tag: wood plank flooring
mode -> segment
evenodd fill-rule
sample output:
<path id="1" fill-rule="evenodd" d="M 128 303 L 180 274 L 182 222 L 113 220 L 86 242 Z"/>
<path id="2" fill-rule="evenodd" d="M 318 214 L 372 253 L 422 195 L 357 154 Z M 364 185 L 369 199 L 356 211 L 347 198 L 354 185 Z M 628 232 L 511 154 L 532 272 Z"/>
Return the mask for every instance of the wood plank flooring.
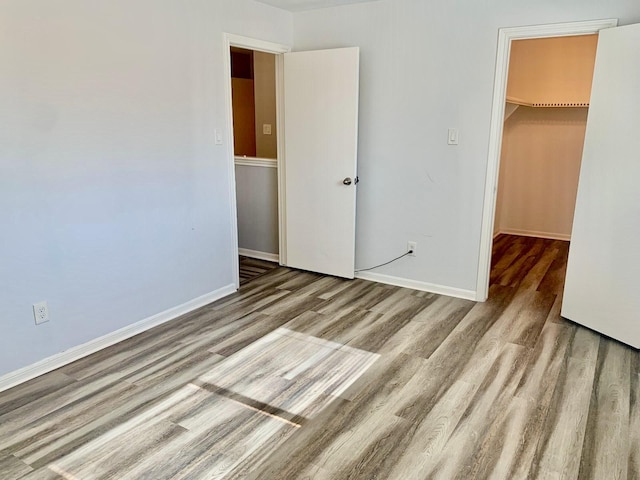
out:
<path id="1" fill-rule="evenodd" d="M 238 293 L 8 391 L 0 393 L 0 480 L 185 479 L 241 478 L 258 479 L 640 479 L 640 354 L 635 350 L 562 319 L 559 315 L 568 248 L 566 242 L 500 235 L 495 243 L 489 300 L 484 304 L 357 280 L 350 281 L 277 267 L 264 272 L 244 284 Z"/>
<path id="2" fill-rule="evenodd" d="M 243 256 L 239 256 L 239 268 L 240 284 L 243 285 L 255 278 L 260 276 L 268 272 L 273 269 L 278 267 L 277 263 L 261 260 Z"/>

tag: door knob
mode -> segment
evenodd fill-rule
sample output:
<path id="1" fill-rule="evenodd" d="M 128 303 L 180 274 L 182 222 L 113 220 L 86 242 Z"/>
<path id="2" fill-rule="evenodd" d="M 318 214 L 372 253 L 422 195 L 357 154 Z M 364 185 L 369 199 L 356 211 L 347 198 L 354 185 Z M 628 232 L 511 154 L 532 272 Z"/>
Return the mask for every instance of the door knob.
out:
<path id="1" fill-rule="evenodd" d="M 346 177 L 343 181 L 343 184 L 346 185 L 351 185 L 352 183 L 352 179 L 350 177 Z"/>

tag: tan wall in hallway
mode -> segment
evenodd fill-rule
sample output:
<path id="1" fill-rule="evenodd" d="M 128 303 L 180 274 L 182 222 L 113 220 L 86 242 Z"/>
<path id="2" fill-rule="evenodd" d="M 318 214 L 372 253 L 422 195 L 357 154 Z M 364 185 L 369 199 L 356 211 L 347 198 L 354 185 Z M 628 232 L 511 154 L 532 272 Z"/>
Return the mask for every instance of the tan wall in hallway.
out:
<path id="1" fill-rule="evenodd" d="M 504 129 L 496 217 L 496 231 L 519 233 L 542 234 L 563 238 L 570 235 L 572 226 L 588 108 L 540 108 L 520 107 L 505 123 Z"/>
<path id="2" fill-rule="evenodd" d="M 262 158 L 277 158 L 276 102 L 275 63 L 275 56 L 271 54 L 256 51 L 254 54 L 254 80 L 255 102 L 255 123 L 256 145 L 256 156 Z M 271 124 L 271 135 L 263 134 L 263 124 Z"/>
<path id="3" fill-rule="evenodd" d="M 240 156 L 244 155 L 249 156 L 256 156 L 255 106 L 254 93 L 254 81 L 250 79 L 236 78 L 232 78 L 232 97 L 234 140 L 234 154 Z"/>

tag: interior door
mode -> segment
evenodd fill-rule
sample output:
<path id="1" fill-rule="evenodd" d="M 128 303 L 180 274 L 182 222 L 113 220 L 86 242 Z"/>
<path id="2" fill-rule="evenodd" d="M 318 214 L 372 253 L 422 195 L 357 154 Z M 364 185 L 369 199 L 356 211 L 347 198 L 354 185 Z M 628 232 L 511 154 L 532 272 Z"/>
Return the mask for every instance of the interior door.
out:
<path id="1" fill-rule="evenodd" d="M 285 197 L 285 264 L 291 267 L 353 279 L 355 259 L 355 228 L 359 72 L 359 48 L 348 48 L 290 53 L 284 55 Z"/>
<path id="2" fill-rule="evenodd" d="M 604 30 L 600 32 L 579 184 L 562 309 L 562 316 L 640 349 L 640 154 L 640 36 L 640 24 Z"/>

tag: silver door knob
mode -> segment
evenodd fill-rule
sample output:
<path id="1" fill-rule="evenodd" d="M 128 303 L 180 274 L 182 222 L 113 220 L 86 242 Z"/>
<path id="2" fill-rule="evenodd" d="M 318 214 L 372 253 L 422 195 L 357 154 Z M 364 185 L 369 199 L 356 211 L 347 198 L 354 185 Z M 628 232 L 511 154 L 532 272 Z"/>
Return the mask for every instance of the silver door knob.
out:
<path id="1" fill-rule="evenodd" d="M 352 183 L 352 179 L 350 177 L 346 177 L 343 181 L 343 184 L 346 185 L 351 185 Z"/>

